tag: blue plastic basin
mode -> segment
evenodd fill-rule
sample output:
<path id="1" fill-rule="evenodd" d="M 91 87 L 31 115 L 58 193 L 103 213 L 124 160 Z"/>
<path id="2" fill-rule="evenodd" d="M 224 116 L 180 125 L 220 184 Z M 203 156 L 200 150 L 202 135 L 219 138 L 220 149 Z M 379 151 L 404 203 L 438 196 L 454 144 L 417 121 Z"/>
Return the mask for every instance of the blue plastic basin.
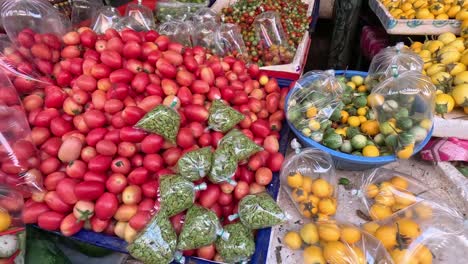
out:
<path id="1" fill-rule="evenodd" d="M 303 145 L 319 149 L 328 153 L 331 155 L 337 169 L 358 171 L 361 170 L 365 170 L 379 167 L 392 162 L 396 161 L 397 157 L 395 155 L 376 157 L 366 157 L 348 154 L 331 149 L 303 135 L 300 131 L 296 129 L 294 125 L 287 121 L 290 128 Z M 335 75 L 344 75 L 348 78 L 357 75 L 364 77 L 367 77 L 367 72 L 355 71 L 348 71 L 336 70 Z M 420 151 L 427 144 L 431 137 L 433 132 L 433 126 L 427 136 L 416 148 L 413 155 Z M 286 100 L 286 106 L 289 99 L 289 97 L 294 93 L 297 88 L 293 88 L 288 94 Z M 287 117 L 287 108 L 285 105 L 285 113 Z"/>

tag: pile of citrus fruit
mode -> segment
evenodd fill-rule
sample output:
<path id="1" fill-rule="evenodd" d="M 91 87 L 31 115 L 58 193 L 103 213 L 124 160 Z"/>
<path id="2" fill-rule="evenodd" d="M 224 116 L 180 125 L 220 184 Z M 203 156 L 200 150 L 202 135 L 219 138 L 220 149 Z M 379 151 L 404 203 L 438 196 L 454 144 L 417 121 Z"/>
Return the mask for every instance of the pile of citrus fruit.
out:
<path id="1" fill-rule="evenodd" d="M 400 1 L 388 0 L 380 0 L 390 13 L 395 19 L 429 19 L 444 20 L 451 19 L 464 20 L 468 18 L 468 0 L 404 0 Z"/>

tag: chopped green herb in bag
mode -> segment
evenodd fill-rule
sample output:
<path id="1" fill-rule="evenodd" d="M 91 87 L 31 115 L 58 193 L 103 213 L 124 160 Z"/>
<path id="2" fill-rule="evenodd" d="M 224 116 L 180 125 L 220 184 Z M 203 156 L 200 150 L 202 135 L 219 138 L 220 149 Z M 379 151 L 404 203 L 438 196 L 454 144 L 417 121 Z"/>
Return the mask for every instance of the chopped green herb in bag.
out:
<path id="1" fill-rule="evenodd" d="M 181 157 L 178 161 L 177 165 L 179 174 L 187 179 L 191 181 L 195 181 L 200 179 L 206 176 L 210 172 L 212 159 L 213 154 L 210 147 L 202 148 L 188 152 Z"/>
<path id="2" fill-rule="evenodd" d="M 213 158 L 211 171 L 207 178 L 212 182 L 217 183 L 228 182 L 234 185 L 236 183 L 230 178 L 236 173 L 238 163 L 236 158 L 234 154 L 224 148 L 218 148 L 214 153 Z"/>
<path id="3" fill-rule="evenodd" d="M 269 227 L 280 224 L 286 220 L 286 217 L 284 213 L 269 194 L 265 192 L 262 193 L 247 195 L 240 201 L 239 205 L 238 214 L 233 215 L 229 216 L 229 220 L 231 221 L 239 217 L 242 223 L 247 227 L 251 229 L 259 229 Z"/>
<path id="4" fill-rule="evenodd" d="M 262 148 L 256 144 L 240 131 L 236 129 L 233 129 L 220 140 L 218 148 L 227 148 L 230 152 L 234 153 L 238 161 L 246 160 L 252 155 L 262 150 Z"/>
<path id="5" fill-rule="evenodd" d="M 206 183 L 203 183 L 197 186 L 196 186 L 190 181 L 179 175 L 166 175 L 161 178 L 160 183 L 161 210 L 166 216 L 170 217 L 175 215 L 189 208 L 193 205 L 195 198 L 195 192 L 201 190 L 206 190 Z"/>
<path id="6" fill-rule="evenodd" d="M 209 117 L 208 124 L 211 129 L 222 132 L 227 132 L 244 119 L 244 115 L 237 111 L 231 107 L 223 103 L 221 100 L 217 99 L 218 100 L 214 100 L 209 110 Z"/>
<path id="7" fill-rule="evenodd" d="M 180 117 L 176 110 L 173 109 L 164 105 L 159 105 L 146 114 L 135 126 L 148 132 L 154 133 L 160 135 L 170 142 L 175 143 L 178 132 L 180 125 Z"/>
<path id="8" fill-rule="evenodd" d="M 188 211 L 185 217 L 185 222 L 182 230 L 179 236 L 179 240 L 177 248 L 180 250 L 186 250 L 195 249 L 212 244 L 216 239 L 219 236 L 225 239 L 229 239 L 229 234 L 223 230 L 218 218 L 214 212 L 201 206 L 193 205 Z"/>
<path id="9" fill-rule="evenodd" d="M 216 241 L 215 245 L 218 252 L 224 261 L 228 263 L 234 263 L 248 260 L 253 254 L 255 250 L 255 246 L 254 237 L 251 230 L 250 230 L 241 223 L 234 223 L 236 224 L 225 225 L 224 230 L 230 234 L 228 239 L 226 240 L 219 238 Z"/>
<path id="10" fill-rule="evenodd" d="M 177 243 L 177 235 L 172 225 L 167 217 L 162 214 L 157 214 L 151 221 L 137 236 L 135 240 L 127 248 L 130 254 L 135 258 L 147 264 L 163 264 L 170 263 L 173 261 Z"/>

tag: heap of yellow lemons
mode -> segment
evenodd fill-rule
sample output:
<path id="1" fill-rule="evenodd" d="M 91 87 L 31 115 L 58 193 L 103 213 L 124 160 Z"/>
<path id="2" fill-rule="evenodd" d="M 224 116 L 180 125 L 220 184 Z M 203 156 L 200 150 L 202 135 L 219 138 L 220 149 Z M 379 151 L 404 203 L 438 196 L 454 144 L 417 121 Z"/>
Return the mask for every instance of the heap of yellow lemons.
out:
<path id="1" fill-rule="evenodd" d="M 339 225 L 334 221 L 321 221 L 317 223 L 308 223 L 303 225 L 299 232 L 294 231 L 290 231 L 286 233 L 283 239 L 283 243 L 289 248 L 293 250 L 301 249 L 304 244 L 305 247 L 303 253 L 303 264 L 324 264 L 328 263 L 333 264 L 351 263 L 366 264 L 366 257 L 359 242 L 362 238 L 362 233 L 359 229 L 351 225 Z"/>
<path id="2" fill-rule="evenodd" d="M 337 205 L 336 198 L 333 197 L 334 191 L 333 185 L 323 178 L 312 179 L 314 178 L 301 174 L 298 171 L 287 176 L 287 184 L 291 189 L 291 194 L 292 198 L 297 204 L 300 212 L 304 217 L 325 220 L 330 216 L 336 214 Z"/>
<path id="3" fill-rule="evenodd" d="M 427 39 L 424 43 L 420 42 L 413 42 L 410 47 L 415 52 L 424 60 L 424 69 L 423 73 L 429 77 L 437 89 L 436 100 L 436 112 L 441 115 L 449 113 L 455 108 L 460 107 L 468 115 L 468 48 L 468 20 L 462 22 L 462 36 L 458 37 L 452 33 L 444 33 L 440 35 L 435 39 Z"/>
<path id="4" fill-rule="evenodd" d="M 443 20 L 452 19 L 463 20 L 468 19 L 468 0 L 403 0 L 399 1 L 389 0 L 380 0 L 390 13 L 395 19 L 430 19 Z"/>

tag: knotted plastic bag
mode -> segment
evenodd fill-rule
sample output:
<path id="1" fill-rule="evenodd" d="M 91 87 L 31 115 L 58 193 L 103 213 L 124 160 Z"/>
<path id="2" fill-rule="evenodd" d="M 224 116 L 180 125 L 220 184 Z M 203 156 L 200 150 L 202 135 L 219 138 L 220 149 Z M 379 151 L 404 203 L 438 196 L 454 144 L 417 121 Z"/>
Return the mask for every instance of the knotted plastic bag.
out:
<path id="1" fill-rule="evenodd" d="M 236 125 L 244 119 L 244 115 L 224 103 L 219 98 L 213 101 L 211 106 L 209 110 L 209 115 L 208 124 L 211 129 L 225 133 L 230 130 Z"/>
<path id="2" fill-rule="evenodd" d="M 135 126 L 148 132 L 154 133 L 162 136 L 170 142 L 174 143 L 176 139 L 180 125 L 180 116 L 177 111 L 170 107 L 163 105 L 159 105 L 145 115 Z"/>
<path id="3" fill-rule="evenodd" d="M 229 237 L 229 233 L 225 232 L 222 227 L 216 214 L 211 210 L 194 204 L 187 212 L 182 230 L 179 236 L 179 239 L 177 247 L 180 250 L 188 250 L 200 248 L 214 243 L 218 236 L 222 239 L 227 240 Z"/>
<path id="4" fill-rule="evenodd" d="M 74 28 L 86 27 L 90 27 L 92 24 L 93 18 L 96 17 L 98 10 L 103 7 L 103 2 L 98 0 L 72 0 L 72 7 L 71 22 Z"/>
<path id="5" fill-rule="evenodd" d="M 162 34 L 166 35 L 174 42 L 178 42 L 184 45 L 184 46 L 191 47 L 192 45 L 191 35 L 192 25 L 186 21 L 175 20 L 171 20 L 163 23 L 159 26 L 159 33 Z"/>
<path id="6" fill-rule="evenodd" d="M 189 3 L 178 1 L 166 0 L 162 0 L 157 2 L 156 6 L 155 15 L 156 19 L 161 23 L 172 20 L 184 20 L 188 19 L 198 10 L 207 6 L 207 4 Z"/>
<path id="7" fill-rule="evenodd" d="M 283 223 L 286 219 L 286 216 L 282 209 L 278 206 L 272 197 L 266 192 L 263 192 L 258 194 L 252 194 L 248 195 L 241 199 L 239 203 L 238 209 L 238 213 L 233 215 L 229 215 L 229 220 L 232 221 L 239 218 L 242 224 L 251 229 L 258 229 L 270 227 Z"/>
<path id="8" fill-rule="evenodd" d="M 227 182 L 234 186 L 238 183 L 232 179 L 237 169 L 238 165 L 238 161 L 234 153 L 228 149 L 218 146 L 218 147 L 213 154 L 212 164 L 210 173 L 207 178 L 212 182 L 217 184 Z"/>
<path id="9" fill-rule="evenodd" d="M 404 45 L 404 43 L 400 42 L 393 46 L 388 47 L 383 49 L 374 56 L 369 67 L 368 75 L 366 78 L 366 84 L 370 91 L 380 82 L 388 78 L 393 76 L 392 66 L 395 65 L 397 66 L 398 73 L 402 73 L 406 71 L 416 71 L 421 72 L 423 69 L 425 63 L 421 57 L 410 49 Z"/>
<path id="10" fill-rule="evenodd" d="M 263 49 L 262 54 L 262 63 L 266 66 L 291 63 L 295 55 L 295 48 L 290 46 L 282 25 L 279 13 L 272 11 L 266 11 L 268 12 L 263 12 L 256 17 L 254 21 L 254 27 L 259 43 Z"/>
<path id="11" fill-rule="evenodd" d="M 207 22 L 200 24 L 194 24 L 193 27 L 194 25 L 192 36 L 192 40 L 193 46 L 200 46 L 204 48 L 211 53 L 216 54 L 217 54 L 218 50 L 217 49 L 215 36 L 218 29 L 218 24 L 212 21 L 207 21 Z"/>
<path id="12" fill-rule="evenodd" d="M 287 119 L 297 130 L 301 131 L 304 136 L 309 137 L 316 141 L 321 142 L 324 138 L 324 134 L 333 122 L 329 119 L 336 113 L 340 113 L 344 105 L 342 101 L 342 97 L 346 87 L 345 83 L 342 79 L 336 78 L 333 70 L 325 71 L 312 71 L 307 73 L 297 81 L 292 90 L 289 98 L 286 104 L 286 113 Z M 336 149 L 342 145 L 342 137 L 333 131 L 328 133 L 327 140 L 322 143 L 329 148 Z"/>
<path id="13" fill-rule="evenodd" d="M 215 41 L 217 45 L 217 53 L 221 56 L 231 56 L 248 61 L 249 59 L 248 52 L 238 26 L 236 24 L 223 23 L 219 27 L 215 35 Z"/>
<path id="14" fill-rule="evenodd" d="M 152 11 L 147 7 L 143 5 L 142 6 L 141 0 L 136 3 L 138 4 L 132 3 L 128 4 L 126 9 L 125 12 L 125 17 L 129 17 L 134 19 L 133 20 L 137 22 L 138 24 L 139 31 L 147 31 L 155 28 L 155 25 Z"/>
<path id="15" fill-rule="evenodd" d="M 234 155 L 236 162 L 239 162 L 247 159 L 254 154 L 262 150 L 262 147 L 259 146 L 238 129 L 233 129 L 223 137 L 218 144 L 218 149 L 225 149 L 229 152 Z"/>
<path id="16" fill-rule="evenodd" d="M 190 181 L 179 175 L 164 175 L 160 180 L 161 213 L 162 211 L 166 216 L 170 217 L 175 215 L 191 207 L 195 200 L 195 192 L 207 189 L 206 182 L 196 186 L 195 184 Z"/>
<path id="17" fill-rule="evenodd" d="M 299 143 L 294 139 L 291 144 L 292 148 L 296 151 L 287 156 L 283 163 L 280 173 L 281 186 L 293 201 L 300 214 L 306 218 L 317 218 L 326 219 L 336 213 L 337 203 L 336 199 L 337 195 L 337 177 L 331 156 L 327 153 L 318 149 L 310 148 L 301 149 Z"/>
<path id="18" fill-rule="evenodd" d="M 255 244 L 254 237 L 251 230 L 246 227 L 240 223 L 235 223 L 224 226 L 224 230 L 230 234 L 227 240 L 220 238 L 217 239 L 215 245 L 217 250 L 224 262 L 229 263 L 233 263 L 245 261 L 248 261 L 255 251 Z"/>
<path id="19" fill-rule="evenodd" d="M 204 177 L 210 172 L 211 168 L 211 164 L 213 155 L 212 151 L 210 147 L 205 147 L 185 153 L 177 162 L 178 172 L 180 175 L 191 181 L 195 181 L 199 180 Z"/>
<path id="20" fill-rule="evenodd" d="M 98 34 L 104 34 L 106 30 L 113 27 L 121 18 L 120 14 L 119 14 L 118 10 L 113 7 L 109 6 L 104 6 L 99 9 L 95 15 L 92 26 L 93 31 L 94 31 Z"/>
<path id="21" fill-rule="evenodd" d="M 169 219 L 163 214 L 157 214 L 143 230 L 138 234 L 136 238 L 127 248 L 131 256 L 145 263 L 155 263 L 168 264 L 172 262 L 175 256 L 177 243 L 177 235 Z"/>
<path id="22" fill-rule="evenodd" d="M 386 146 L 393 150 L 396 154 L 398 158 L 407 159 L 414 154 L 414 150 L 420 143 L 424 141 L 432 127 L 434 111 L 435 95 L 435 86 L 427 76 L 415 71 L 407 71 L 399 74 L 396 64 L 392 68 L 394 75 L 383 81 L 373 89 L 369 97 L 369 101 L 376 116 L 379 123 L 380 133 L 385 136 Z"/>
<path id="23" fill-rule="evenodd" d="M 218 14 L 211 9 L 204 7 L 206 8 L 202 8 L 198 9 L 195 13 L 194 12 L 190 19 L 193 23 L 194 24 L 196 24 L 208 22 L 210 22 L 208 21 L 218 23 L 220 22 L 220 18 Z"/>

